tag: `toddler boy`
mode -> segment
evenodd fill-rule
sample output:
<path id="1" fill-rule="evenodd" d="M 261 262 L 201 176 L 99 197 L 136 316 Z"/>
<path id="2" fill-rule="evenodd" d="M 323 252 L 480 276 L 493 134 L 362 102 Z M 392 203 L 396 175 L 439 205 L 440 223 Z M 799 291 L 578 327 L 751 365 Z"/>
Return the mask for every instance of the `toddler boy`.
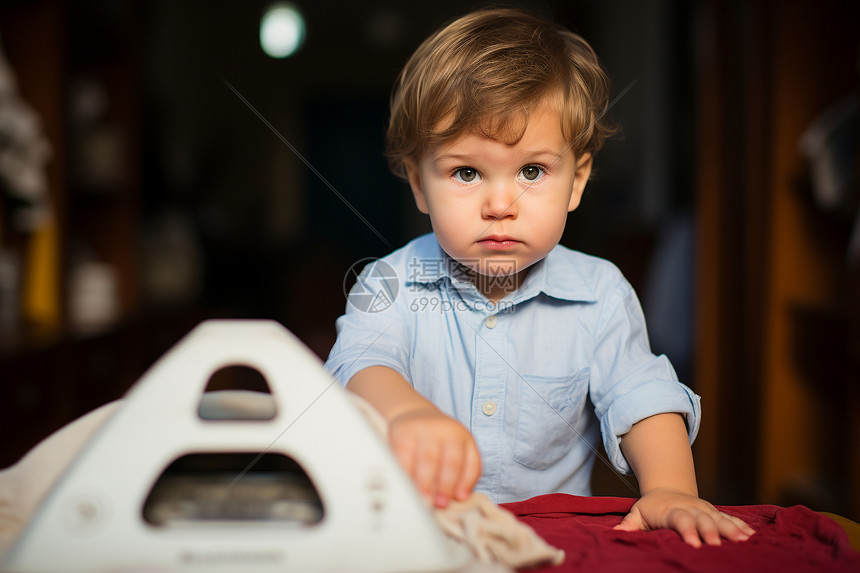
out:
<path id="1" fill-rule="evenodd" d="M 429 215 L 433 231 L 365 268 L 349 298 L 378 294 L 376 304 L 350 304 L 337 323 L 338 338 L 325 366 L 339 381 L 374 405 L 387 420 L 392 449 L 421 492 L 440 507 L 477 489 L 500 503 L 557 491 L 587 496 L 599 436 L 615 469 L 636 474 L 642 495 L 619 529 L 675 528 L 690 545 L 719 544 L 720 536 L 743 541 L 753 532 L 744 522 L 721 513 L 698 496 L 690 445 L 699 427 L 699 398 L 678 380 L 667 358 L 651 354 L 641 309 L 632 288 L 613 264 L 558 246 L 568 213 L 577 208 L 591 171 L 593 158 L 609 131 L 603 117 L 608 108 L 609 82 L 590 46 L 574 33 L 518 10 L 484 10 L 462 17 L 427 39 L 406 63 L 392 95 L 387 152 L 393 171 L 408 181 L 419 211 Z"/>

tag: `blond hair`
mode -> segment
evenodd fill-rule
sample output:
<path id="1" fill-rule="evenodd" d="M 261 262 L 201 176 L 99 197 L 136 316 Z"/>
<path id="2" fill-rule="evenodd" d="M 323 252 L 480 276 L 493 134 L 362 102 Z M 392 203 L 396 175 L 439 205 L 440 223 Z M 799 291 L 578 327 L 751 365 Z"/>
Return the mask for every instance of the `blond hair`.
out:
<path id="1" fill-rule="evenodd" d="M 580 36 L 553 23 L 517 9 L 484 9 L 461 17 L 426 39 L 406 63 L 395 84 L 391 98 L 391 115 L 386 137 L 386 152 L 392 172 L 405 179 L 404 159 L 416 160 L 430 147 L 475 131 L 508 144 L 516 143 L 524 133 L 530 111 L 547 97 L 558 94 L 562 133 L 578 158 L 586 152 L 595 153 L 613 130 L 604 117 L 608 107 L 610 83 L 593 50 Z"/>

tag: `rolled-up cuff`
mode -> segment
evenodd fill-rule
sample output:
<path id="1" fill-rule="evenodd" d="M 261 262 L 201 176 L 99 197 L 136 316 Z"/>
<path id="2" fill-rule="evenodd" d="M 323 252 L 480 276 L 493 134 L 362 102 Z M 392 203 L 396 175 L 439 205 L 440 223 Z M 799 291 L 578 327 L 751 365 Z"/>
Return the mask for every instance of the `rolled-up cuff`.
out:
<path id="1" fill-rule="evenodd" d="M 384 366 L 393 369 L 405 379 L 409 380 L 408 374 L 402 366 L 401 362 L 394 357 L 385 353 L 375 352 L 371 355 L 366 352 L 356 351 L 358 352 L 347 352 L 327 361 L 324 366 L 341 386 L 345 387 L 354 375 L 360 371 L 372 366 Z"/>
<path id="2" fill-rule="evenodd" d="M 694 442 L 699 429 L 701 414 L 700 397 L 689 388 L 678 382 L 657 380 L 640 386 L 615 400 L 600 420 L 604 446 L 607 456 L 615 468 L 624 473 L 631 473 L 631 469 L 620 448 L 621 437 L 629 431 L 635 423 L 653 415 L 665 413 L 679 413 L 685 418 L 690 445 Z"/>

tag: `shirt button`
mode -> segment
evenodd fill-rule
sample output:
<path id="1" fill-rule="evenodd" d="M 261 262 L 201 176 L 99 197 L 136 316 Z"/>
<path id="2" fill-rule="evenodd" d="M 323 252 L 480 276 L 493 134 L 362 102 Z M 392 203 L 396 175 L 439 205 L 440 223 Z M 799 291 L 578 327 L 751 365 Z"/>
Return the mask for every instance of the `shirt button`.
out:
<path id="1" fill-rule="evenodd" d="M 486 416 L 491 416 L 495 413 L 497 409 L 497 404 L 491 400 L 486 402 L 482 406 L 482 411 Z"/>
<path id="2" fill-rule="evenodd" d="M 496 315 L 492 315 L 486 318 L 485 324 L 488 328 L 492 329 L 493 328 L 497 325 L 497 317 Z"/>

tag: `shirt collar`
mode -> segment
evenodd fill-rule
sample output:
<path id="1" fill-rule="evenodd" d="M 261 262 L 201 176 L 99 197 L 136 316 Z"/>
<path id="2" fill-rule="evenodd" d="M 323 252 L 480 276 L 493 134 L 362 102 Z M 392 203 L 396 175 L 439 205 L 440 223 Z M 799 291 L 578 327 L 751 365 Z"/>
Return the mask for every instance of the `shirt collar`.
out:
<path id="1" fill-rule="evenodd" d="M 407 262 L 407 275 L 405 285 L 429 285 L 447 277 L 457 284 L 461 281 L 454 280 L 460 265 L 445 253 L 431 233 L 417 242 L 418 249 Z"/>
<path id="2" fill-rule="evenodd" d="M 565 247 L 558 245 L 543 259 L 535 263 L 521 286 L 503 299 L 515 304 L 528 300 L 542 293 L 553 298 L 575 302 L 596 302 L 598 298 L 589 282 L 578 267 L 565 260 Z M 477 295 L 477 290 L 463 273 L 462 266 L 445 253 L 434 237 L 432 243 L 428 242 L 427 247 L 419 257 L 409 263 L 409 274 L 405 284 L 420 284 L 429 285 L 446 278 L 461 292 L 474 290 Z"/>
<path id="3" fill-rule="evenodd" d="M 534 264 L 531 270 L 517 291 L 508 296 L 514 302 L 520 302 L 535 297 L 538 293 L 543 293 L 553 298 L 575 302 L 596 302 L 598 299 L 590 283 L 577 265 L 571 263 L 566 255 L 567 248 L 557 245 L 545 258 Z"/>

